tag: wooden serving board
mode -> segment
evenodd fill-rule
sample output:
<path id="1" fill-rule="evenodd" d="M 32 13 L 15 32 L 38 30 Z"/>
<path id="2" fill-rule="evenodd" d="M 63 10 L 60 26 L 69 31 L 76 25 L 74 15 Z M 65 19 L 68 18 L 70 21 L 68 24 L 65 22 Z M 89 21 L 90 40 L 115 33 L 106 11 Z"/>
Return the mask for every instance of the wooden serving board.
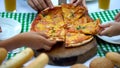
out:
<path id="1" fill-rule="evenodd" d="M 57 43 L 51 50 L 51 51 L 38 50 L 36 51 L 36 55 L 37 55 L 42 52 L 43 52 L 47 53 L 50 59 L 49 64 L 62 66 L 66 66 L 71 65 L 77 63 L 83 63 L 92 57 L 97 53 L 97 44 L 95 38 L 94 39 L 87 43 L 81 46 L 70 48 L 66 48 L 65 49 L 64 44 L 60 43 Z"/>

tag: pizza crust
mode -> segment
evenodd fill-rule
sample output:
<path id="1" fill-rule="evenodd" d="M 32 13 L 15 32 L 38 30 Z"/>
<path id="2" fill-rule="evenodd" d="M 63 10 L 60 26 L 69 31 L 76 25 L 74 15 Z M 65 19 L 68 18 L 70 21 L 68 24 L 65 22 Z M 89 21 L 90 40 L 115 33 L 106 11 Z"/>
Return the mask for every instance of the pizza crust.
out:
<path id="1" fill-rule="evenodd" d="M 83 41 L 83 42 L 73 44 L 65 45 L 65 47 L 75 47 L 83 45 L 89 42 L 94 38 L 92 37 L 88 39 Z"/>

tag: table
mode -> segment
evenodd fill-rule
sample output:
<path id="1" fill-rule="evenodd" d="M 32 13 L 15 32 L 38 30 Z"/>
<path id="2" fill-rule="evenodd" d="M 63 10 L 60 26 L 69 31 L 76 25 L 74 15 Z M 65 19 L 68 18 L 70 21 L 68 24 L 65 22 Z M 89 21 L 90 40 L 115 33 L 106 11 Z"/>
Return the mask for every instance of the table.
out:
<path id="1" fill-rule="evenodd" d="M 21 24 L 22 22 L 22 31 L 20 32 L 25 32 L 29 31 L 29 29 L 31 22 L 35 17 L 37 12 L 30 7 L 27 3 L 26 0 L 17 0 L 17 11 L 15 13 L 11 13 L 5 12 L 4 7 L 4 5 L 3 0 L 1 0 L 0 5 L 0 9 L 1 7 L 0 12 L 0 17 L 7 18 L 12 18 L 19 21 Z M 94 19 L 100 18 L 102 22 L 106 22 L 109 21 L 114 20 L 114 17 L 120 10 L 119 11 L 120 7 L 118 6 L 119 4 L 117 3 L 120 3 L 120 0 L 111 0 L 110 10 L 106 11 L 99 12 L 101 11 L 98 9 L 98 4 L 97 2 L 99 1 L 95 0 L 94 1 L 88 2 L 87 3 L 88 9 L 90 16 Z M 103 53 L 103 49 L 106 51 L 112 51 L 116 52 L 120 51 L 120 46 L 111 44 L 103 41 L 96 37 L 98 45 L 98 51 L 97 55 L 89 60 L 85 63 L 83 63 L 87 66 L 89 66 L 90 61 L 96 57 L 101 56 L 102 58 L 105 54 Z M 64 66 L 60 67 L 62 66 L 54 66 L 48 65 L 44 68 L 68 68 L 71 66 L 62 67 Z M 58 4 L 57 1 L 59 0 L 54 0 L 54 1 L 52 0 L 55 6 L 56 5 Z M 15 54 L 9 54 L 9 56 L 13 56 Z M 109 17 L 110 15 L 110 19 Z"/>

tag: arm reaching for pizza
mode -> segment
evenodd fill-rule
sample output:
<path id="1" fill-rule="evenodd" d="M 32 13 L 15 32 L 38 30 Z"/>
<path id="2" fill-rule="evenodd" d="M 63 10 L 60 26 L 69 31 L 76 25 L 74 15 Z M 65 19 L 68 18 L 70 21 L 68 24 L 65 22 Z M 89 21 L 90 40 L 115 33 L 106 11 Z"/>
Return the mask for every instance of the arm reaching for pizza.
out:
<path id="1" fill-rule="evenodd" d="M 42 49 L 42 48 L 46 50 L 50 50 L 52 46 L 57 42 L 55 41 L 51 41 L 47 39 L 47 36 L 42 33 L 36 32 L 25 32 L 27 33 L 22 33 L 15 36 L 11 38 L 6 40 L 0 41 L 0 47 L 4 47 L 5 48 L 9 51 L 16 48 L 24 46 L 30 47 L 34 49 Z"/>
<path id="2" fill-rule="evenodd" d="M 53 7 L 53 5 L 51 1 L 52 0 L 27 0 L 28 4 L 34 9 L 37 11 L 41 11 L 48 7 L 51 8 Z"/>
<path id="3" fill-rule="evenodd" d="M 119 35 L 120 35 L 120 22 L 113 22 L 115 23 L 110 23 L 102 25 L 99 26 L 102 28 L 102 29 L 100 33 L 100 35 L 112 36 Z"/>

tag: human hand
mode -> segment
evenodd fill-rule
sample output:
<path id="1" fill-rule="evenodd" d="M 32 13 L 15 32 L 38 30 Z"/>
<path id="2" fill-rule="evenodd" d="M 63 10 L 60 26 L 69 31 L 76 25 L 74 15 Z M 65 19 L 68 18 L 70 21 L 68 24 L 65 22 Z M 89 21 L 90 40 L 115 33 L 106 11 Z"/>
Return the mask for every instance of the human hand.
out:
<path id="1" fill-rule="evenodd" d="M 115 21 L 118 22 L 120 22 L 120 13 L 118 13 L 115 17 Z"/>
<path id="2" fill-rule="evenodd" d="M 70 0 L 70 3 L 74 4 L 75 6 L 82 5 L 86 7 L 86 1 L 84 0 Z"/>
<path id="3" fill-rule="evenodd" d="M 18 40 L 23 44 L 27 46 L 37 50 L 38 49 L 42 49 L 42 48 L 46 50 L 50 50 L 52 46 L 57 42 L 55 41 L 49 41 L 51 40 L 47 39 L 47 36 L 45 34 L 38 32 L 25 32 L 27 33 L 22 33 L 16 36 L 15 38 L 17 38 L 17 40 Z"/>
<path id="4" fill-rule="evenodd" d="M 120 23 L 114 22 L 115 23 L 110 23 L 102 25 L 99 26 L 103 29 L 100 31 L 100 35 L 112 36 L 119 35 L 120 35 Z"/>
<path id="5" fill-rule="evenodd" d="M 51 8 L 53 7 L 53 5 L 51 1 L 52 0 L 27 0 L 28 4 L 34 9 L 37 11 L 41 11 L 48 7 Z"/>
<path id="6" fill-rule="evenodd" d="M 0 28 L 0 32 L 2 32 L 1 26 Z"/>

